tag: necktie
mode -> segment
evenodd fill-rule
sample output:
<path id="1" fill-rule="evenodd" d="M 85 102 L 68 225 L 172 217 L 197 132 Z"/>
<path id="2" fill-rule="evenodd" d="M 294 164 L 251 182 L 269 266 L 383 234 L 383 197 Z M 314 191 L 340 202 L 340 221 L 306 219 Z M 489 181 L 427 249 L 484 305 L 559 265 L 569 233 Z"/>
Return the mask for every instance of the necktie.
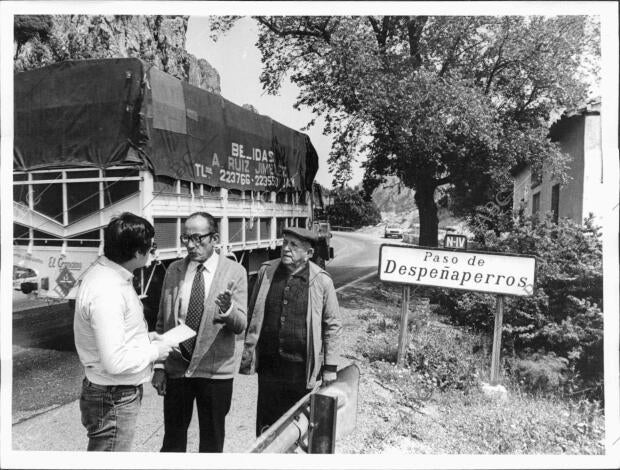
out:
<path id="1" fill-rule="evenodd" d="M 204 264 L 198 264 L 192 285 L 185 324 L 196 331 L 198 331 L 203 313 L 205 295 L 204 276 L 203 272 L 204 268 Z M 183 356 L 188 360 L 191 360 L 195 344 L 196 337 L 193 337 L 179 344 Z"/>

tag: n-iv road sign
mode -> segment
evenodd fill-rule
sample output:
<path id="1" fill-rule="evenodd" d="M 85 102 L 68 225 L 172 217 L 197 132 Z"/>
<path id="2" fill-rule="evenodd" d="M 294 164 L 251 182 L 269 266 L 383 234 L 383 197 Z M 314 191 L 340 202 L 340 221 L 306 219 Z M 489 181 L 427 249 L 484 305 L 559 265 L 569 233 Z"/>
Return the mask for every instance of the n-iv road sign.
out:
<path id="1" fill-rule="evenodd" d="M 451 234 L 446 234 L 444 238 L 444 247 L 447 248 L 465 250 L 467 249 L 467 238 L 465 235 Z"/>
<path id="2" fill-rule="evenodd" d="M 497 294 L 491 374 L 491 384 L 497 384 L 499 374 L 499 358 L 504 300 L 504 295 L 529 296 L 533 294 L 535 282 L 536 257 L 516 254 L 464 251 L 436 248 L 399 245 L 382 245 L 380 249 L 379 266 L 379 277 L 381 281 L 395 283 L 403 285 L 403 309 L 401 321 L 401 336 L 406 333 L 409 285 L 438 287 Z M 402 337 L 399 346 L 397 363 L 401 361 L 405 346 Z"/>

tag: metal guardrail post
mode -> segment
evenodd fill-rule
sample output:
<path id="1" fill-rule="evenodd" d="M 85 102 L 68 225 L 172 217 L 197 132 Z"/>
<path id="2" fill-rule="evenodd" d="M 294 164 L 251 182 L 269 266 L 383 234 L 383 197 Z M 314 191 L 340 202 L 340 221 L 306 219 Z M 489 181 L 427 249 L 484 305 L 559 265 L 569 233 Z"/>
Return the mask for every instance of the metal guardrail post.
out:
<path id="1" fill-rule="evenodd" d="M 355 429 L 356 422 L 358 391 L 360 371 L 354 363 L 338 371 L 337 381 L 326 387 L 307 394 L 288 410 L 281 418 L 262 434 L 258 438 L 247 451 L 251 453 L 286 453 L 293 452 L 298 448 L 309 453 L 334 453 L 336 439 L 349 433 Z"/>
<path id="2" fill-rule="evenodd" d="M 282 416 L 268 429 L 260 435 L 247 452 L 252 453 L 288 453 L 300 444 L 307 435 L 310 398 L 311 392 L 301 399 Z"/>
<path id="3" fill-rule="evenodd" d="M 317 393 L 311 395 L 310 406 L 310 418 L 308 438 L 308 453 L 315 454 L 333 454 L 335 449 L 337 416 L 337 409 L 338 397 L 334 397 Z"/>

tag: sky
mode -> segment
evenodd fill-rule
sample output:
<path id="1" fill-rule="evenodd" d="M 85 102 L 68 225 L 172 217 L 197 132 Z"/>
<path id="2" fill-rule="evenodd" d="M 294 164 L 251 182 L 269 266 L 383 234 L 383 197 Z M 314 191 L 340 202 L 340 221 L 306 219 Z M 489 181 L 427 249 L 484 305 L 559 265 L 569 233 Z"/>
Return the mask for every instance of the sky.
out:
<path id="1" fill-rule="evenodd" d="M 308 134 L 319 155 L 319 169 L 315 180 L 325 187 L 331 187 L 332 177 L 329 173 L 327 161 L 331 147 L 332 138 L 322 134 L 323 120 L 319 118 L 310 130 L 302 130 L 314 116 L 309 109 L 295 110 L 293 104 L 298 93 L 298 87 L 286 80 L 282 87 L 278 96 L 273 96 L 263 92 L 259 77 L 262 67 L 259 50 L 255 45 L 258 35 L 258 27 L 251 18 L 245 17 L 215 43 L 210 37 L 209 18 L 205 16 L 190 16 L 186 38 L 186 50 L 197 57 L 206 59 L 218 72 L 220 76 L 222 96 L 238 105 L 251 104 L 261 113 L 287 126 Z M 354 166 L 353 177 L 350 186 L 362 182 L 363 172 L 358 163 Z"/>

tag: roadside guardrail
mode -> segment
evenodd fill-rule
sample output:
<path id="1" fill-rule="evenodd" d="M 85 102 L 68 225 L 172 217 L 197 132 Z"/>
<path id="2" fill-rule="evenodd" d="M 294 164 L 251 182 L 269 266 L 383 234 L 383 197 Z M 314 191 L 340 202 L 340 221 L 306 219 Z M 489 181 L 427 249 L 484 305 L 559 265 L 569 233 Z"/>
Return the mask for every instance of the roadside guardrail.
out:
<path id="1" fill-rule="evenodd" d="M 355 230 L 355 228 L 351 227 L 337 226 L 333 226 L 332 224 L 331 229 L 333 231 L 340 231 L 351 232 Z"/>

